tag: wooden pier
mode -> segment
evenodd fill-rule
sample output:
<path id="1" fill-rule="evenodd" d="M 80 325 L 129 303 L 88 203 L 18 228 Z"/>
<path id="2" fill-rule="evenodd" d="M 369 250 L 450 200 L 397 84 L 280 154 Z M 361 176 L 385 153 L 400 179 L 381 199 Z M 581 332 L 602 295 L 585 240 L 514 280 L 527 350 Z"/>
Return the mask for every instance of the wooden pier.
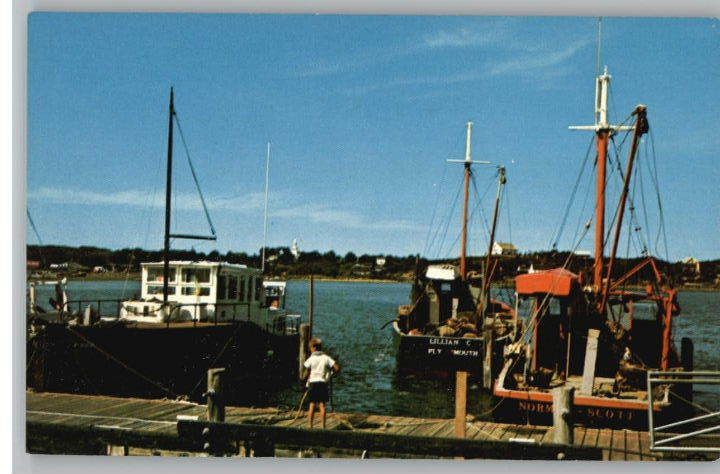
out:
<path id="1" fill-rule="evenodd" d="M 207 422 L 207 406 L 189 402 L 51 393 L 26 392 L 27 446 L 29 452 L 51 452 L 53 446 L 64 442 L 79 446 L 80 452 L 102 454 L 198 455 L 197 453 L 217 451 L 220 443 L 224 455 L 297 456 L 305 452 L 330 457 L 388 457 L 534 459 L 557 459 L 652 460 L 663 459 L 663 454 L 650 452 L 648 432 L 574 427 L 573 447 L 553 444 L 553 427 L 505 424 L 483 421 L 467 421 L 465 440 L 455 437 L 455 421 L 451 419 L 419 418 L 343 413 L 329 413 L 326 430 L 309 428 L 304 412 L 274 408 L 226 407 L 224 423 Z"/>

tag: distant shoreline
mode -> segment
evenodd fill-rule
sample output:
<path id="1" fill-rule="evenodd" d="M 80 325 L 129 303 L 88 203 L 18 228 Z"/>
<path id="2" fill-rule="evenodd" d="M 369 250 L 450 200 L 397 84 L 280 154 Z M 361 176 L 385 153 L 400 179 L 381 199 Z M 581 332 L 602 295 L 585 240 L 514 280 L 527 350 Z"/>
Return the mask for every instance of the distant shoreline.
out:
<path id="1" fill-rule="evenodd" d="M 117 281 L 134 280 L 139 282 L 141 277 L 140 272 L 107 272 L 103 273 L 90 273 L 84 276 L 68 277 L 68 281 L 74 282 L 85 281 L 89 282 L 98 281 Z M 365 283 L 412 283 L 411 279 L 397 279 L 381 278 L 377 279 L 360 277 L 342 277 L 314 276 L 315 281 L 324 282 Z M 702 286 L 678 286 L 677 289 L 684 292 L 720 292 L 720 287 L 714 286 L 704 285 Z M 293 276 L 283 279 L 286 281 L 308 281 L 311 276 Z M 644 290 L 645 287 L 641 285 L 629 285 L 625 288 L 629 290 Z M 46 275 L 42 277 L 39 281 L 52 281 L 57 279 L 57 276 Z M 512 287 L 510 281 L 498 282 L 498 286 L 505 288 Z M 269 280 L 276 279 L 269 276 Z M 282 280 L 282 278 L 276 278 Z"/>

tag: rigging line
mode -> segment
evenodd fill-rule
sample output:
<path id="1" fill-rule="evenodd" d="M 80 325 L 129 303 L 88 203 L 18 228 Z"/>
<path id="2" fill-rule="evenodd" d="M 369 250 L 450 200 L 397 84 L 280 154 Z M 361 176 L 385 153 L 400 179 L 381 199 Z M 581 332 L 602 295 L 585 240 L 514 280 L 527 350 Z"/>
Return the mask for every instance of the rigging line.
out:
<path id="1" fill-rule="evenodd" d="M 137 370 L 131 367 L 107 351 L 98 346 L 80 333 L 72 328 L 66 326 L 65 329 L 88 344 L 92 347 L 130 372 L 165 392 L 175 398 L 176 396 L 172 390 L 153 380 L 143 374 Z"/>
<path id="2" fill-rule="evenodd" d="M 32 229 L 37 239 L 40 246 L 43 246 L 43 243 L 39 233 L 31 216 L 29 209 L 26 209 L 28 219 Z"/>
<path id="3" fill-rule="evenodd" d="M 445 217 L 439 221 L 437 226 L 434 230 L 432 237 L 428 245 L 427 255 L 430 256 L 431 251 L 432 252 L 435 245 L 441 232 L 442 226 L 442 222 L 446 222 L 451 216 L 448 214 L 444 214 Z M 447 206 L 446 209 L 447 213 L 450 213 L 450 210 Z M 460 186 L 462 182 L 462 177 L 459 185 Z M 457 191 L 459 193 L 460 189 L 459 187 Z"/>
<path id="4" fill-rule="evenodd" d="M 427 254 L 429 250 L 428 246 L 436 215 L 441 194 L 447 173 L 448 166 L 443 166 L 443 173 L 441 178 L 438 184 L 432 214 L 425 241 L 425 244 L 423 248 L 423 254 Z"/>
<path id="5" fill-rule="evenodd" d="M 509 191 L 507 186 L 503 186 L 503 191 L 502 204 L 505 210 L 506 219 L 508 226 L 508 239 L 511 244 L 513 242 L 512 235 L 512 221 L 510 209 L 510 201 L 508 195 Z"/>
<path id="6" fill-rule="evenodd" d="M 177 124 L 179 133 L 186 153 L 188 164 L 202 204 L 204 212 L 210 228 L 212 235 L 215 236 L 216 232 L 213 224 L 199 183 L 195 169 L 192 162 L 187 144 L 182 130 L 177 112 L 174 110 L 173 115 Z"/>
<path id="7" fill-rule="evenodd" d="M 637 169 L 638 179 L 640 183 L 640 197 L 642 208 L 645 227 L 646 236 L 648 241 L 648 245 L 651 245 L 650 238 L 650 226 L 647 208 L 644 186 L 643 171 L 643 165 L 641 164 Z M 644 141 L 645 145 L 646 152 L 646 156 L 650 156 L 647 152 L 647 141 Z M 647 159 L 644 159 L 642 164 L 647 163 Z"/>
<path id="8" fill-rule="evenodd" d="M 455 206 L 458 200 L 461 189 L 462 188 L 463 178 L 461 178 L 459 186 L 451 205 L 446 222 L 442 237 L 438 245 L 438 251 L 435 258 L 439 258 L 446 238 L 450 223 L 451 218 L 453 217 L 454 213 Z"/>
<path id="9" fill-rule="evenodd" d="M 658 231 L 658 236 L 656 240 L 659 242 L 660 231 L 662 230 L 663 240 L 665 252 L 665 258 L 668 265 L 669 265 L 669 255 L 667 238 L 666 229 L 659 184 L 657 165 L 657 156 L 655 146 L 655 141 L 652 127 L 649 131 L 652 153 L 652 161 L 654 174 L 651 175 L 655 189 L 658 209 L 660 221 L 660 225 Z"/>
<path id="10" fill-rule="evenodd" d="M 476 211 L 480 210 L 482 214 L 481 206 L 482 200 L 478 199 L 469 216 L 468 217 L 468 228 L 471 229 L 473 220 L 472 219 L 476 212 Z M 459 240 L 461 236 L 462 232 L 459 232 L 448 249 L 448 253 L 453 249 Z M 474 185 L 473 187 L 473 191 L 476 197 L 478 196 L 477 189 Z M 475 183 L 474 179 L 474 175 L 471 175 L 471 183 Z M 485 247 L 487 247 L 488 240 L 486 235 L 486 243 Z M 482 252 L 482 248 L 479 250 Z"/>
<path id="11" fill-rule="evenodd" d="M 566 225 L 569 214 L 575 199 L 576 194 L 587 164 L 594 141 L 594 137 L 591 136 L 585 156 L 584 160 L 582 162 L 568 202 L 565 209 L 558 231 L 554 239 L 551 240 L 550 247 L 556 249 Z"/>

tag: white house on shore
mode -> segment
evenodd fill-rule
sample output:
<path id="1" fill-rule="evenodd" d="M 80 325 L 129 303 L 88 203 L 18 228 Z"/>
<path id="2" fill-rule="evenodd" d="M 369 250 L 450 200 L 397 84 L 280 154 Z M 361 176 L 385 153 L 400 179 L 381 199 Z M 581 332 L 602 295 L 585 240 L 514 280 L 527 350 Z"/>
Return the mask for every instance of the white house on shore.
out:
<path id="1" fill-rule="evenodd" d="M 492 255 L 499 256 L 513 256 L 517 255 L 518 251 L 516 247 L 512 243 L 498 242 L 494 242 L 492 249 Z"/>

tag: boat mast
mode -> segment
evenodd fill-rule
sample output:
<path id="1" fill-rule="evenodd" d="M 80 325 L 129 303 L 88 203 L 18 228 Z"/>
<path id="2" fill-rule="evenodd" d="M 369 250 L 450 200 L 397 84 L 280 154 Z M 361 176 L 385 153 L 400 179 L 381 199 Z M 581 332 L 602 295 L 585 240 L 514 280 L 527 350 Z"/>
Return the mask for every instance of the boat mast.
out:
<path id="1" fill-rule="evenodd" d="M 271 145 L 269 141 L 267 144 L 266 166 L 265 181 L 265 186 L 264 219 L 264 229 L 263 238 L 262 255 L 261 270 L 263 274 L 265 269 L 266 251 L 267 234 L 268 218 L 268 201 L 269 179 L 270 150 Z"/>
<path id="2" fill-rule="evenodd" d="M 464 166 L 464 201 L 462 217 L 461 245 L 460 258 L 460 274 L 462 281 L 466 281 L 467 277 L 467 236 L 468 218 L 469 190 L 470 180 L 472 173 L 471 166 L 475 163 L 488 164 L 491 162 L 472 160 L 472 132 L 473 122 L 467 122 L 466 151 L 465 160 L 448 159 L 447 162 L 452 163 L 462 163 Z"/>
<path id="3" fill-rule="evenodd" d="M 607 154 L 609 139 L 614 133 L 620 130 L 631 130 L 633 126 L 613 125 L 608 122 L 608 99 L 611 77 L 606 66 L 604 72 L 596 78 L 595 124 L 588 126 L 570 126 L 570 130 L 593 130 L 596 134 L 597 156 L 596 197 L 595 230 L 595 258 L 593 278 L 593 284 L 595 292 L 600 292 L 603 287 L 604 252 L 605 215 L 606 200 L 605 196 L 606 186 Z"/>
<path id="4" fill-rule="evenodd" d="M 469 203 L 469 187 L 471 175 L 472 156 L 471 147 L 472 129 L 473 123 L 468 121 L 467 126 L 466 150 L 464 166 L 464 200 L 462 220 L 461 248 L 460 257 L 460 272 L 462 281 L 466 281 L 467 275 L 467 264 L 466 260 L 467 246 L 468 205 Z"/>
<path id="5" fill-rule="evenodd" d="M 483 287 L 483 292 L 481 300 L 483 307 L 483 313 L 488 306 L 487 302 L 489 299 L 490 282 L 491 270 L 491 256 L 495 240 L 495 236 L 499 212 L 500 202 L 502 193 L 506 180 L 505 168 L 501 166 L 498 169 L 498 184 L 494 208 L 493 218 L 488 248 L 484 270 Z"/>
<path id="6" fill-rule="evenodd" d="M 166 184 L 165 219 L 164 238 L 163 261 L 163 308 L 167 308 L 168 300 L 169 266 L 170 235 L 171 223 L 171 205 L 172 183 L 173 136 L 174 95 L 174 90 L 171 86 L 168 120 L 168 138 L 167 161 Z"/>
<path id="7" fill-rule="evenodd" d="M 631 148 L 624 180 L 623 188 L 619 205 L 617 221 L 615 229 L 614 238 L 606 275 L 606 281 L 603 287 L 602 298 L 600 305 L 600 313 L 604 314 L 606 309 L 610 291 L 611 275 L 617 253 L 626 204 L 634 162 L 637 153 L 640 137 L 649 130 L 646 114 L 646 106 L 642 105 L 638 105 L 632 114 L 637 117 L 636 120 Z"/>

